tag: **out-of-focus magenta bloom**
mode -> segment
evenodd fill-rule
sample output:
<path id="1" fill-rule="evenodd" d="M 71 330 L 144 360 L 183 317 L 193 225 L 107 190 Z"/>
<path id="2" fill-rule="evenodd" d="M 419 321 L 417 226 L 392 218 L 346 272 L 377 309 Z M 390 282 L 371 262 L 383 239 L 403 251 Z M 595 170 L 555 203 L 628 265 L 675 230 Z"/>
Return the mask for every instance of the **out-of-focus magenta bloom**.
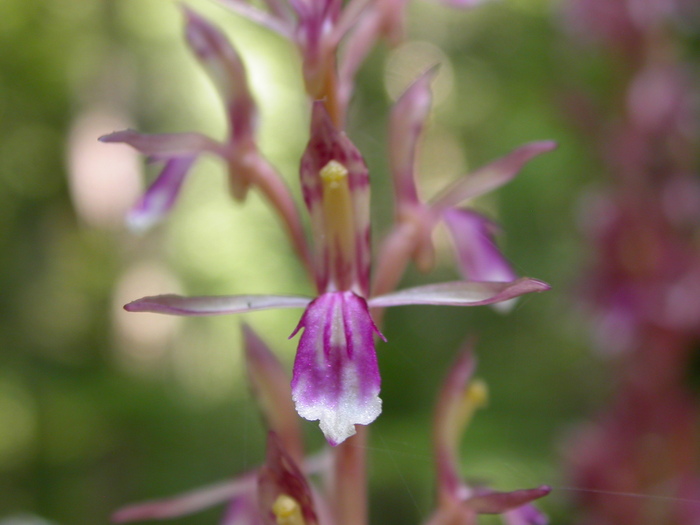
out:
<path id="1" fill-rule="evenodd" d="M 647 36 L 659 30 L 664 31 L 670 22 L 691 27 L 692 21 L 700 21 L 700 7 L 696 0 L 624 0 L 610 1 L 588 0 L 571 0 L 567 6 L 568 23 L 586 40 L 599 41 L 615 51 L 625 53 L 629 59 L 636 60 L 642 58 L 644 47 L 648 44 Z"/>
<path id="2" fill-rule="evenodd" d="M 476 361 L 470 350 L 465 350 L 456 362 L 446 379 L 438 400 L 435 414 L 434 431 L 434 444 L 438 486 L 438 508 L 425 525 L 477 525 L 477 514 L 501 514 L 506 525 L 546 525 L 548 521 L 545 515 L 536 509 L 531 502 L 547 495 L 551 489 L 547 486 L 509 492 L 497 492 L 482 486 L 472 486 L 463 481 L 459 473 L 459 443 L 463 432 L 477 409 L 485 405 L 488 395 L 485 383 L 472 379 Z"/>
<path id="3" fill-rule="evenodd" d="M 640 523 L 694 525 L 700 522 L 697 432 L 698 426 L 698 403 L 687 376 L 695 367 L 700 329 L 700 256 L 697 240 L 700 195 L 697 173 L 697 89 L 681 49 L 689 28 L 697 25 L 700 3 L 692 0 L 571 0 L 570 7 L 586 38 L 592 38 L 610 59 L 615 76 L 609 79 L 608 99 L 587 128 L 606 161 L 603 169 L 612 179 L 587 200 L 583 223 L 597 254 L 583 284 L 599 349 L 608 355 L 613 372 L 614 398 L 595 419 L 577 431 L 568 451 L 572 483 L 582 489 L 576 496 L 580 524 L 636 525 Z M 644 498 L 614 497 L 610 494 L 650 495 Z"/>

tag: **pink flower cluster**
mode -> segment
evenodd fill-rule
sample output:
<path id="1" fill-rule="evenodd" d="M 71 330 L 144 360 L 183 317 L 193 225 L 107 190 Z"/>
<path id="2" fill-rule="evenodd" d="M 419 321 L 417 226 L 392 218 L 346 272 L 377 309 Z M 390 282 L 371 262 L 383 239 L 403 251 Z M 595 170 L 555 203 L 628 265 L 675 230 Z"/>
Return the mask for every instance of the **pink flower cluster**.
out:
<path id="1" fill-rule="evenodd" d="M 697 3 L 680 0 L 638 1 L 577 0 L 570 2 L 579 24 L 585 24 L 588 36 L 597 36 L 617 69 L 626 73 L 612 97 L 620 102 L 612 118 L 598 113 L 592 136 L 602 150 L 605 167 L 612 180 L 606 190 L 588 201 L 584 223 L 597 253 L 595 264 L 587 276 L 586 295 L 598 346 L 613 362 L 616 391 L 610 408 L 581 430 L 569 451 L 573 483 L 586 490 L 580 498 L 584 524 L 630 525 L 643 523 L 689 525 L 700 522 L 700 455 L 697 448 L 698 405 L 686 381 L 700 335 L 700 252 L 696 241 L 700 216 L 700 195 L 695 156 L 698 141 L 696 95 L 686 64 L 679 59 L 677 27 L 691 22 L 690 13 L 700 14 Z M 636 494 L 640 497 L 616 498 L 609 493 Z"/>
<path id="2" fill-rule="evenodd" d="M 363 158 L 344 130 L 356 72 L 379 39 L 398 40 L 403 33 L 404 0 L 265 0 L 266 11 L 240 0 L 221 0 L 224 5 L 288 39 L 299 51 L 310 109 L 309 142 L 300 161 L 300 184 L 311 227 L 307 236 L 291 192 L 256 144 L 256 107 L 240 57 L 216 26 L 185 8 L 187 40 L 197 59 L 209 73 L 224 102 L 229 125 L 228 137 L 221 142 L 197 133 L 170 135 L 146 135 L 130 130 L 104 135 L 102 142 L 125 142 L 164 165 L 164 169 L 132 211 L 128 222 L 140 229 L 156 224 L 174 205 L 189 170 L 200 154 L 214 154 L 226 163 L 233 196 L 242 203 L 250 190 L 259 191 L 278 215 L 292 245 L 316 287 L 315 296 L 247 295 L 208 297 L 157 296 L 141 298 L 125 306 L 128 311 L 191 316 L 230 314 L 269 308 L 304 308 L 294 334 L 301 333 L 290 385 L 261 341 L 247 328 L 246 338 L 252 381 L 262 398 L 270 433 L 267 463 L 258 471 L 229 484 L 176 500 L 117 513 L 118 521 L 176 515 L 214 500 L 234 499 L 226 523 L 363 523 L 364 510 L 349 511 L 342 501 L 352 496 L 346 486 L 336 498 L 320 497 L 304 477 L 327 464 L 321 459 L 304 460 L 289 401 L 303 418 L 319 421 L 321 430 L 334 449 L 336 465 L 354 461 L 355 481 L 363 477 L 362 459 L 340 444 L 358 432 L 357 425 L 368 425 L 381 414 L 380 378 L 375 349 L 375 336 L 383 337 L 373 319 L 385 307 L 413 304 L 468 306 L 492 304 L 548 289 L 548 285 L 532 278 L 518 278 L 494 243 L 495 224 L 464 205 L 471 200 L 510 181 L 528 160 L 555 147 L 552 142 L 535 142 L 522 147 L 467 176 L 461 177 L 430 201 L 420 200 L 416 186 L 415 159 L 417 146 L 430 111 L 433 68 L 417 78 L 396 103 L 389 117 L 389 161 L 395 196 L 395 220 L 375 259 L 370 252 L 370 176 Z M 524 504 L 549 492 L 546 488 L 505 494 L 469 487 L 456 481 L 456 432 L 439 430 L 455 424 L 446 414 L 437 423 L 438 476 L 441 484 L 440 509 L 430 523 L 472 523 L 477 513 L 512 511 L 524 523 L 543 523 L 541 515 Z M 447 225 L 456 249 L 456 262 L 465 280 L 394 290 L 411 259 L 425 272 L 433 266 L 433 230 L 441 221 Z M 439 406 L 449 406 L 469 381 L 471 360 L 455 369 L 463 371 Z M 454 1 L 447 4 L 466 7 L 476 1 Z"/>

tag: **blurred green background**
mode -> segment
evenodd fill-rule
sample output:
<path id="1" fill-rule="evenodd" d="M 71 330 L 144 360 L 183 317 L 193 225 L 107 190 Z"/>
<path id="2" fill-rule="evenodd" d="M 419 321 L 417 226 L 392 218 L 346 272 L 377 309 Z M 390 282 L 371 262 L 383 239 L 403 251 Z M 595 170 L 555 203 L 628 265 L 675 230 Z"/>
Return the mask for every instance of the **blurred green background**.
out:
<path id="1" fill-rule="evenodd" d="M 107 524 L 109 513 L 126 503 L 170 495 L 232 476 L 261 462 L 264 434 L 242 375 L 239 321 L 245 318 L 290 366 L 296 341 L 287 341 L 300 312 L 262 312 L 234 318 L 180 319 L 124 313 L 123 303 L 148 294 L 312 293 L 275 220 L 255 194 L 242 208 L 229 200 L 222 165 L 209 157 L 199 161 L 169 222 L 142 237 L 124 231 L 120 220 L 145 183 L 142 159 L 125 147 L 97 143 L 99 135 L 130 126 L 146 132 L 203 131 L 219 138 L 225 131 L 219 100 L 183 42 L 179 6 L 167 0 L 1 0 L 0 7 L 0 521 L 28 513 L 64 525 Z M 463 442 L 463 473 L 505 490 L 552 483 L 556 490 L 542 505 L 558 524 L 570 521 L 561 453 L 568 435 L 606 399 L 608 381 L 604 366 L 593 353 L 576 298 L 576 287 L 589 255 L 575 222 L 582 193 L 605 179 L 594 155 L 561 111 L 567 90 L 576 85 L 604 91 L 611 75 L 603 58 L 574 46 L 562 27 L 559 4 L 540 0 L 503 0 L 468 11 L 455 11 L 417 0 L 411 7 L 408 43 L 396 49 L 377 48 L 361 71 L 348 129 L 372 169 L 375 241 L 387 230 L 392 211 L 385 154 L 386 116 L 392 100 L 415 74 L 438 60 L 442 63 L 435 109 L 421 159 L 421 188 L 428 197 L 446 182 L 531 140 L 555 139 L 560 149 L 530 163 L 515 181 L 477 204 L 504 226 L 503 249 L 520 273 L 552 283 L 552 292 L 522 299 L 508 316 L 487 308 L 401 308 L 388 311 L 384 332 L 390 342 L 378 346 L 383 382 L 384 413 L 372 427 L 370 462 L 372 523 L 417 523 L 429 514 L 433 495 L 429 424 L 437 388 L 465 338 L 477 336 L 478 375 L 490 385 L 491 402 L 474 420 Z M 260 146 L 296 189 L 297 162 L 306 136 L 306 108 L 296 56 L 286 43 L 206 0 L 186 1 L 225 28 L 244 57 L 262 114 Z M 409 270 L 405 285 L 455 278 L 446 241 L 440 237 L 440 265 L 430 277 Z M 183 524 L 217 523 L 221 507 L 176 521 Z M 316 424 L 304 422 L 312 450 L 323 443 Z"/>

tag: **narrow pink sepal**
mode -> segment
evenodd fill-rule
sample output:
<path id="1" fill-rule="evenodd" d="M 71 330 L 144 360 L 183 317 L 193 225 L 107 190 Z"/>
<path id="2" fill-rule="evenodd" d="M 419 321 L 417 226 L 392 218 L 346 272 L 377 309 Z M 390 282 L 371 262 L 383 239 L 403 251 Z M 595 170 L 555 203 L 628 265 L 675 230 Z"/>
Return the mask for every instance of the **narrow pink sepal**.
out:
<path id="1" fill-rule="evenodd" d="M 276 16 L 255 7 L 245 0 L 219 0 L 219 2 L 234 12 L 255 23 L 271 30 L 290 40 L 293 40 L 293 26 L 289 21 L 287 16 L 283 16 L 281 12 L 278 13 L 277 9 L 274 10 Z M 267 2 L 272 7 L 271 2 Z"/>
<path id="2" fill-rule="evenodd" d="M 255 482 L 255 476 L 250 473 L 233 480 L 202 488 L 163 500 L 157 500 L 129 506 L 119 510 L 112 515 L 111 520 L 116 523 L 121 523 L 157 519 L 168 519 L 188 515 L 203 509 L 222 503 L 253 489 Z"/>
<path id="3" fill-rule="evenodd" d="M 507 155 L 477 170 L 471 174 L 461 178 L 450 185 L 432 200 L 432 207 L 438 213 L 449 207 L 454 207 L 465 201 L 482 195 L 500 187 L 512 180 L 527 162 L 539 155 L 552 150 L 556 147 L 556 143 L 552 141 L 541 141 L 530 143 L 518 148 Z"/>
<path id="4" fill-rule="evenodd" d="M 375 7 L 367 7 L 363 14 L 352 26 L 342 48 L 342 54 L 339 60 L 338 77 L 338 97 L 340 101 L 339 105 L 345 114 L 354 91 L 354 80 L 357 72 L 377 42 L 384 23 L 382 10 Z M 339 27 L 337 38 L 341 38 L 344 32 L 343 28 Z"/>
<path id="5" fill-rule="evenodd" d="M 527 293 L 546 291 L 550 289 L 550 285 L 538 280 L 524 277 L 510 283 L 496 282 L 474 282 L 456 281 L 405 289 L 392 293 L 372 298 L 368 301 L 370 308 L 381 307 L 387 307 L 416 304 L 444 305 L 449 306 L 476 306 L 490 304 L 508 300 Z"/>
<path id="6" fill-rule="evenodd" d="M 374 342 L 374 334 L 381 335 L 371 319 L 365 300 L 351 292 L 334 292 L 324 294 L 316 299 L 309 305 L 292 336 L 303 328 L 293 369 L 292 392 L 297 411 L 304 419 L 319 420 L 321 429 L 329 443 L 336 446 L 355 433 L 355 424 L 368 425 L 381 413 L 380 379 Z"/>
<path id="7" fill-rule="evenodd" d="M 144 134 L 131 129 L 126 129 L 102 136 L 98 140 L 104 143 L 126 143 L 143 154 L 159 159 L 164 159 L 174 157 L 182 157 L 195 156 L 203 152 L 208 152 L 218 154 L 222 154 L 222 146 L 216 141 L 204 135 L 197 133 L 153 134 Z"/>
<path id="8" fill-rule="evenodd" d="M 466 423 L 473 413 L 474 406 L 471 410 L 464 410 L 465 394 L 474 372 L 476 365 L 476 360 L 471 349 L 472 345 L 470 342 L 452 367 L 442 386 L 436 407 L 434 420 L 433 435 L 438 486 L 438 491 L 442 502 L 459 500 L 463 485 L 458 471 L 459 465 L 458 453 L 460 440 Z"/>
<path id="9" fill-rule="evenodd" d="M 468 503 L 478 514 L 500 514 L 517 508 L 548 495 L 551 491 L 551 487 L 544 485 L 533 489 L 525 489 L 508 492 L 485 491 L 468 499 Z"/>
<path id="10" fill-rule="evenodd" d="M 459 268 L 465 280 L 473 281 L 500 282 L 510 282 L 515 280 L 517 276 L 508 262 L 502 254 L 495 243 L 494 234 L 497 229 L 496 225 L 481 215 L 473 211 L 450 208 L 443 213 L 443 218 L 447 226 L 456 249 L 459 263 Z"/>
<path id="11" fill-rule="evenodd" d="M 305 525 L 316 525 L 318 521 L 311 488 L 303 473 L 288 453 L 284 449 L 279 439 L 274 432 L 269 432 L 268 437 L 266 462 L 260 469 L 258 475 L 258 504 L 263 521 L 266 525 L 279 523 L 272 512 L 272 507 L 279 496 L 284 495 L 290 497 L 299 504 Z"/>
<path id="12" fill-rule="evenodd" d="M 248 87 L 246 71 L 240 57 L 223 33 L 215 26 L 189 8 L 183 7 L 186 18 L 186 38 L 191 48 L 212 79 L 226 105 L 230 128 L 231 140 L 234 145 L 253 140 L 257 121 L 257 108 Z"/>
<path id="13" fill-rule="evenodd" d="M 127 304 L 123 308 L 130 312 L 148 312 L 184 316 L 203 316 L 233 314 L 273 308 L 299 308 L 307 306 L 311 302 L 310 298 L 299 296 L 251 295 L 219 296 L 203 296 L 187 297 L 171 294 L 145 297 Z"/>
<path id="14" fill-rule="evenodd" d="M 314 237 L 320 243 L 316 248 L 316 262 L 317 288 L 322 291 L 326 290 L 329 282 L 333 282 L 336 289 L 349 289 L 357 285 L 364 294 L 369 294 L 370 250 L 370 231 L 369 200 L 370 194 L 368 169 L 359 151 L 342 130 L 336 129 L 323 103 L 317 100 L 313 107 L 310 139 L 301 160 L 300 175 L 304 200 L 310 214 Z M 335 161 L 343 165 L 347 170 L 348 183 L 351 194 L 354 229 L 355 233 L 354 252 L 352 260 L 332 260 L 330 243 L 336 240 L 328 236 L 323 215 L 323 190 L 320 172 L 330 161 Z"/>
<path id="15" fill-rule="evenodd" d="M 389 143 L 388 147 L 390 167 L 394 185 L 396 203 L 399 209 L 407 205 L 415 205 L 419 202 L 414 173 L 417 145 L 429 114 L 432 102 L 431 83 L 437 73 L 438 68 L 436 66 L 429 69 L 418 78 L 402 95 L 395 104 L 391 112 L 389 127 Z"/>
<path id="16" fill-rule="evenodd" d="M 127 215 L 126 222 L 129 228 L 139 232 L 147 230 L 157 223 L 168 213 L 175 203 L 188 172 L 195 161 L 196 156 L 187 156 L 183 157 L 174 157 L 166 160 L 165 166 L 159 175 L 136 204 L 132 208 Z"/>
<path id="17" fill-rule="evenodd" d="M 244 339 L 247 375 L 253 393 L 265 419 L 266 427 L 277 435 L 284 449 L 297 461 L 301 461 L 303 457 L 303 446 L 299 419 L 294 408 L 288 377 L 280 362 L 253 330 L 249 325 L 243 323 L 242 328 Z"/>

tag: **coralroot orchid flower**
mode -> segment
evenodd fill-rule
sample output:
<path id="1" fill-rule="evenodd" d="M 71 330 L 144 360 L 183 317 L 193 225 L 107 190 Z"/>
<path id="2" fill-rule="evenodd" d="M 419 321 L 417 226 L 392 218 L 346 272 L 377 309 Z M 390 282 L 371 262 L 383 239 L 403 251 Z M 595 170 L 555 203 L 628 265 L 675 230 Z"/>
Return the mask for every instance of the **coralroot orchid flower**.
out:
<path id="1" fill-rule="evenodd" d="M 249 382 L 269 430 L 266 459 L 263 465 L 236 478 L 170 498 L 133 505 L 117 511 L 112 518 L 117 523 L 180 517 L 220 504 L 228 504 L 221 525 L 256 525 L 282 523 L 293 525 L 332 524 L 338 521 L 329 507 L 327 486 L 316 487 L 308 480 L 308 474 L 324 474 L 330 467 L 329 455 L 322 454 L 306 459 L 302 456 L 299 425 L 289 401 L 289 383 L 281 379 L 286 375 L 281 364 L 267 346 L 249 326 L 243 325 L 245 356 Z M 461 436 L 476 411 L 485 405 L 488 395 L 485 383 L 472 377 L 477 363 L 469 347 L 460 355 L 446 378 L 437 403 L 434 422 L 434 448 L 438 486 L 438 508 L 424 525 L 476 525 L 478 514 L 500 514 L 506 525 L 547 525 L 548 519 L 531 502 L 550 493 L 548 486 L 509 492 L 497 492 L 482 486 L 470 486 L 460 478 L 458 450 Z"/>
<path id="2" fill-rule="evenodd" d="M 320 82 L 319 75 L 328 80 L 321 91 L 308 91 L 314 100 L 309 143 L 301 160 L 300 174 L 304 200 L 311 218 L 312 242 L 308 244 L 292 196 L 279 176 L 259 152 L 255 143 L 255 108 L 241 60 L 220 31 L 194 13 L 186 9 L 186 33 L 189 44 L 214 81 L 226 105 L 230 131 L 224 144 L 195 133 L 175 135 L 143 135 L 129 130 L 102 137 L 104 142 L 126 142 L 167 166 L 134 209 L 131 218 L 136 225 L 149 225 L 170 209 L 195 158 L 203 152 L 215 153 L 227 162 L 233 196 L 242 201 L 251 186 L 261 191 L 280 217 L 292 243 L 316 284 L 316 298 L 293 296 L 180 297 L 169 295 L 142 298 L 124 307 L 129 311 L 191 316 L 239 313 L 268 308 L 305 307 L 304 313 L 293 335 L 303 329 L 294 366 L 292 394 L 298 413 L 309 420 L 318 420 L 329 443 L 336 445 L 355 433 L 355 424 L 369 425 L 381 413 L 380 379 L 373 337 L 380 334 L 368 309 L 411 304 L 469 306 L 499 303 L 526 293 L 547 290 L 547 284 L 529 278 L 517 279 L 495 248 L 484 219 L 454 207 L 510 180 L 528 159 L 552 148 L 552 142 L 532 143 L 453 185 L 429 205 L 419 201 L 413 178 L 414 151 L 430 104 L 429 82 L 434 70 L 423 75 L 397 103 L 391 117 L 390 154 L 397 199 L 397 221 L 379 258 L 377 277 L 370 283 L 369 173 L 362 156 L 341 128 L 344 107 L 338 103 L 339 92 L 335 67 L 326 58 L 353 23 L 374 15 L 355 0 L 343 10 L 338 0 L 315 2 L 289 1 L 295 16 L 290 18 L 288 8 L 275 1 L 268 0 L 269 17 L 246 5 L 245 13 L 279 32 L 283 26 L 300 46 L 308 86 Z M 443 217 L 452 229 L 468 280 L 392 292 L 411 256 L 424 268 L 424 254 L 432 251 L 430 232 Z M 226 1 L 240 11 L 243 3 Z"/>
<path id="3" fill-rule="evenodd" d="M 304 199 L 310 214 L 315 241 L 314 274 L 319 295 L 316 299 L 282 296 L 179 297 L 171 295 L 148 297 L 130 303 L 124 308 L 133 312 L 152 312 L 188 316 L 238 313 L 268 308 L 307 307 L 294 334 L 303 329 L 294 366 L 292 393 L 298 413 L 305 418 L 318 421 L 330 445 L 337 445 L 355 433 L 355 424 L 370 424 L 381 413 L 380 380 L 373 335 L 380 335 L 369 313 L 369 307 L 383 307 L 413 304 L 472 306 L 505 301 L 526 293 L 545 290 L 549 287 L 542 282 L 527 278 L 509 282 L 452 282 L 409 289 L 368 299 L 370 286 L 369 181 L 367 169 L 359 152 L 344 133 L 335 128 L 321 102 L 314 104 L 310 141 L 301 161 L 301 176 Z"/>
<path id="4" fill-rule="evenodd" d="M 547 486 L 509 492 L 497 492 L 484 487 L 476 487 L 468 485 L 459 477 L 459 441 L 464 430 L 468 425 L 477 409 L 486 405 L 488 394 L 486 383 L 472 378 L 476 361 L 471 351 L 467 348 L 458 359 L 446 379 L 436 407 L 434 426 L 434 442 L 438 487 L 438 508 L 426 525 L 475 525 L 477 514 L 501 514 L 507 525 L 546 525 L 548 521 L 545 515 L 534 507 L 531 502 L 547 495 L 552 490 Z"/>
<path id="5" fill-rule="evenodd" d="M 462 204 L 496 189 L 512 180 L 525 164 L 533 158 L 557 147 L 553 141 L 533 142 L 522 147 L 465 177 L 457 179 L 429 202 L 421 201 L 416 183 L 415 167 L 418 144 L 430 112 L 432 99 L 430 84 L 438 70 L 434 66 L 418 78 L 397 101 L 392 110 L 389 127 L 389 158 L 395 197 L 395 222 L 382 247 L 374 288 L 374 293 L 382 293 L 395 287 L 410 257 L 422 271 L 428 271 L 434 263 L 433 231 L 440 222 L 445 222 L 456 249 L 458 265 L 465 279 L 472 281 L 508 282 L 515 280 L 516 274 L 496 246 L 493 239 L 497 226 L 476 212 L 457 208 Z"/>
<path id="6" fill-rule="evenodd" d="M 493 304 L 550 288 L 543 282 L 528 278 L 518 279 L 493 242 L 495 226 L 482 216 L 458 206 L 510 181 L 527 161 L 553 147 L 551 142 L 532 143 L 457 181 L 427 204 L 419 198 L 414 177 L 415 151 L 430 108 L 432 69 L 419 78 L 398 101 L 391 114 L 389 154 L 396 199 L 396 220 L 375 262 L 375 275 L 371 276 L 369 171 L 360 152 L 345 133 L 344 123 L 356 71 L 379 37 L 395 40 L 402 30 L 405 0 L 263 0 L 265 11 L 242 0 L 220 0 L 226 6 L 292 41 L 299 51 L 305 87 L 311 101 L 310 138 L 300 163 L 300 183 L 311 224 L 308 239 L 290 190 L 256 146 L 256 106 L 247 84 L 243 62 L 220 30 L 185 8 L 187 42 L 216 85 L 224 103 L 229 126 L 228 137 L 221 142 L 197 133 L 146 135 L 128 130 L 101 137 L 103 142 L 124 142 L 166 166 L 130 214 L 130 225 L 141 229 L 156 223 L 171 209 L 195 160 L 203 153 L 214 154 L 226 163 L 233 197 L 242 203 L 251 189 L 259 191 L 275 211 L 316 288 L 312 296 L 244 295 L 209 297 L 151 296 L 126 304 L 125 310 L 187 316 L 234 314 L 272 308 L 304 308 L 292 337 L 301 333 L 290 386 L 273 355 L 248 328 L 244 328 L 249 376 L 270 430 L 266 465 L 235 480 L 172 499 L 127 508 L 114 515 L 118 522 L 179 516 L 218 502 L 230 502 L 223 524 L 349 525 L 365 523 L 363 436 L 355 443 L 335 449 L 333 466 L 322 459 L 305 459 L 295 411 L 304 418 L 317 421 L 329 444 L 336 446 L 357 432 L 356 425 L 368 425 L 381 413 L 380 380 L 374 336 L 383 337 L 375 323 L 385 307 L 415 304 L 465 306 Z M 456 425 L 465 422 L 455 397 L 468 381 L 472 364 L 458 365 L 447 386 L 438 410 L 436 441 L 441 505 L 430 525 L 454 523 L 471 524 L 476 513 L 510 513 L 511 523 L 538 524 L 523 505 L 549 492 L 544 488 L 502 494 L 468 486 L 456 478 Z M 411 258 L 422 271 L 432 267 L 432 230 L 443 220 L 452 234 L 464 280 L 394 290 Z M 328 503 L 315 492 L 305 475 L 332 470 Z M 448 5 L 473 5 L 479 0 L 440 0 Z"/>
<path id="7" fill-rule="evenodd" d="M 174 205 L 190 168 L 202 153 L 213 154 L 221 158 L 227 165 L 231 192 L 236 201 L 244 201 L 251 186 L 259 190 L 278 214 L 300 259 L 309 267 L 308 252 L 301 222 L 293 200 L 282 179 L 256 147 L 257 107 L 248 88 L 246 71 L 238 54 L 221 31 L 190 9 L 185 8 L 186 25 L 185 32 L 186 39 L 195 56 L 210 76 L 224 103 L 229 129 L 227 140 L 221 142 L 198 133 L 164 134 L 144 134 L 131 130 L 119 131 L 99 138 L 104 143 L 124 143 L 133 147 L 153 161 L 166 163 L 164 169 L 137 204 L 132 209 L 126 221 L 132 229 L 143 231 L 161 221 Z"/>

